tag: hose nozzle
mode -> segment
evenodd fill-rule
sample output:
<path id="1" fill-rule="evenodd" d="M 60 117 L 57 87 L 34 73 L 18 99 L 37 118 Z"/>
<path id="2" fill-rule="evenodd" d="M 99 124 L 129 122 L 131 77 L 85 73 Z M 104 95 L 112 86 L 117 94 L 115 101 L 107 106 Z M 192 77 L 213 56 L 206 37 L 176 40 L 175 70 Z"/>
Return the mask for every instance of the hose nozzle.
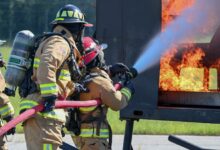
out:
<path id="1" fill-rule="evenodd" d="M 138 73 L 136 69 L 132 67 L 133 68 L 129 68 L 129 70 L 125 75 L 125 81 L 130 81 L 132 79 L 137 78 L 135 77 L 139 74 Z"/>
<path id="2" fill-rule="evenodd" d="M 130 73 L 132 74 L 132 78 L 136 78 L 138 74 L 138 72 L 135 68 L 131 67 L 133 68 L 130 68 Z"/>

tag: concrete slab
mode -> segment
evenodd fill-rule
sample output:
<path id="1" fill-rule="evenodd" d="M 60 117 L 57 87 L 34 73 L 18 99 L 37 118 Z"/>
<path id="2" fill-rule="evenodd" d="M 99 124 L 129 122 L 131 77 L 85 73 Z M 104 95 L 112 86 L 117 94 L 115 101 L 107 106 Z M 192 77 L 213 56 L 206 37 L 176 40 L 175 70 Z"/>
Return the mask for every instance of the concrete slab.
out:
<path id="1" fill-rule="evenodd" d="M 168 135 L 134 135 L 132 141 L 133 149 L 136 150 L 148 150 L 146 149 L 153 150 L 185 150 L 185 148 L 179 146 L 172 143 L 168 141 Z M 220 150 L 220 137 L 218 136 L 176 136 L 201 147 L 209 149 L 218 149 Z M 16 135 L 12 137 L 8 137 L 9 143 L 8 141 L 8 146 L 9 150 L 25 150 L 26 148 L 24 136 L 23 134 L 16 134 Z M 113 145 L 112 149 L 115 150 L 122 150 L 123 146 L 123 140 L 124 136 L 122 135 L 113 135 Z M 64 141 L 70 144 L 74 144 L 73 143 L 69 135 L 65 135 Z"/>

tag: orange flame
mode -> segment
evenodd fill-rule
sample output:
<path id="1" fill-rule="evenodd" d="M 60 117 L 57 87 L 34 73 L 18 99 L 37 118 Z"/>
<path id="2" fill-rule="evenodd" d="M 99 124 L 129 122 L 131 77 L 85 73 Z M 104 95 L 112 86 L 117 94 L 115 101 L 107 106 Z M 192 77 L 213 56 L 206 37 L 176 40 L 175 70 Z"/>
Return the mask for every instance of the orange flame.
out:
<path id="1" fill-rule="evenodd" d="M 194 91 L 200 90 L 204 91 L 208 91 L 205 85 L 203 84 L 206 79 L 205 77 L 204 79 L 204 74 L 206 70 L 201 62 L 205 55 L 204 51 L 200 48 L 191 48 L 187 50 L 184 51 L 181 60 L 176 60 L 174 56 L 177 54 L 177 50 L 178 49 L 174 48 L 172 50 L 168 52 L 161 58 L 160 67 L 160 82 L 159 87 L 164 91 L 189 91 L 187 90 Z"/>
<path id="2" fill-rule="evenodd" d="M 166 25 L 170 22 L 175 19 L 175 17 L 181 14 L 185 9 L 190 7 L 191 6 L 195 3 L 195 0 L 162 0 L 162 28 L 164 29 Z"/>
<path id="3" fill-rule="evenodd" d="M 218 85 L 220 73 L 220 58 L 208 66 L 204 63 L 205 53 L 203 49 L 197 47 L 193 44 L 185 44 L 184 47 L 174 48 L 171 49 L 162 56 L 160 63 L 160 79 L 159 86 L 160 90 L 165 91 L 198 91 L 202 92 L 215 91 L 219 90 Z M 188 8 L 194 4 L 196 0 L 162 0 L 162 28 L 164 29 L 167 24 L 174 20 L 176 16 L 180 15 L 184 10 L 184 9 Z M 185 49 L 179 56 L 178 52 L 179 49 Z M 186 40 L 192 43 L 194 42 L 191 39 Z"/>
<path id="4" fill-rule="evenodd" d="M 186 46 L 188 47 L 187 49 L 183 51 L 181 58 L 174 58 L 178 55 L 177 51 L 178 53 L 177 47 L 172 49 L 166 53 L 164 55 L 161 59 L 160 64 L 160 79 L 159 86 L 160 90 L 165 91 L 198 91 L 202 92 L 215 91 L 219 91 L 218 87 L 220 67 L 220 59 L 216 60 L 213 64 L 208 67 L 203 64 L 205 56 L 205 52 L 200 48 L 192 47 L 192 44 L 191 46 Z"/>

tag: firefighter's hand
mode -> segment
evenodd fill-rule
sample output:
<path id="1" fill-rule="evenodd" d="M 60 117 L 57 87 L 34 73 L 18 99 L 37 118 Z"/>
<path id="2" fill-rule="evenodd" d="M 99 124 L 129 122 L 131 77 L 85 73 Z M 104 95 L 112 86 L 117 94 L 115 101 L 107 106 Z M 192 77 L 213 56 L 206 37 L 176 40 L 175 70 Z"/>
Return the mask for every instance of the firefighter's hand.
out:
<path id="1" fill-rule="evenodd" d="M 57 98 L 57 96 L 53 95 L 54 96 L 49 96 L 41 98 L 43 99 L 43 104 L 44 108 L 42 112 L 48 112 L 52 111 L 55 107 L 55 102 Z"/>
<path id="2" fill-rule="evenodd" d="M 9 131 L 8 130 L 6 134 L 9 135 L 14 135 L 16 131 L 16 127 L 11 128 Z M 4 120 L 7 122 L 11 121 L 13 118 L 13 116 L 11 115 L 3 119 Z"/>
<path id="3" fill-rule="evenodd" d="M 108 66 L 109 70 L 109 73 L 111 77 L 113 77 L 118 74 L 124 74 L 125 72 L 129 72 L 129 69 L 125 64 L 121 63 L 117 63 L 111 66 Z"/>
<path id="4" fill-rule="evenodd" d="M 89 91 L 90 90 L 83 85 L 84 84 L 75 83 L 75 89 L 74 94 L 83 93 L 88 93 Z"/>

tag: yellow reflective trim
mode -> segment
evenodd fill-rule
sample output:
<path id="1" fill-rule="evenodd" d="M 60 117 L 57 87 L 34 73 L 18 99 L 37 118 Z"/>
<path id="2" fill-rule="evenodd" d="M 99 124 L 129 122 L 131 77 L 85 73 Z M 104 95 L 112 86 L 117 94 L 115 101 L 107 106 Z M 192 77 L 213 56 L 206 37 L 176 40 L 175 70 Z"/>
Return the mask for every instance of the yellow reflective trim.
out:
<path id="1" fill-rule="evenodd" d="M 59 91 L 56 89 L 52 90 L 49 90 L 41 91 L 41 94 L 55 94 Z"/>
<path id="2" fill-rule="evenodd" d="M 20 104 L 22 105 L 24 103 L 30 103 L 34 105 L 34 106 L 38 105 L 38 102 L 31 100 L 27 99 L 23 99 L 25 100 L 22 100 Z"/>
<path id="3" fill-rule="evenodd" d="M 71 79 L 70 75 L 69 77 L 63 76 L 59 76 L 59 80 L 66 80 L 67 81 L 71 80 Z"/>
<path id="4" fill-rule="evenodd" d="M 80 136 L 83 137 L 88 137 L 103 138 L 108 138 L 109 137 L 109 133 L 108 129 L 100 129 L 100 135 L 96 135 L 96 133 L 94 129 L 81 129 L 81 133 Z"/>
<path id="5" fill-rule="evenodd" d="M 12 105 L 10 104 L 12 103 L 7 103 L 6 105 L 1 108 L 0 109 L 0 115 L 3 119 L 4 118 L 7 116 L 14 114 L 14 109 Z"/>
<path id="6" fill-rule="evenodd" d="M 43 117 L 48 118 L 50 118 L 56 120 L 63 121 L 64 123 L 65 119 L 65 113 L 63 109 L 55 109 L 55 110 L 45 113 L 41 113 L 39 112 L 38 114 Z"/>
<path id="7" fill-rule="evenodd" d="M 78 11 L 75 11 L 74 13 L 74 17 L 77 18 L 78 18 Z"/>
<path id="8" fill-rule="evenodd" d="M 92 129 L 82 128 L 81 131 L 84 132 L 91 132 L 92 131 L 93 133 L 94 129 Z M 100 132 L 108 132 L 108 129 L 100 129 Z"/>
<path id="9" fill-rule="evenodd" d="M 55 86 L 56 86 L 56 83 L 43 83 L 45 84 L 40 84 L 40 88 L 48 87 Z"/>
<path id="10" fill-rule="evenodd" d="M 38 68 L 40 63 L 40 59 L 38 58 L 34 58 L 34 62 L 33 66 L 34 68 Z"/>
<path id="11" fill-rule="evenodd" d="M 32 100 L 25 99 L 21 101 L 20 106 L 20 110 L 29 109 L 33 107 L 38 105 L 38 103 L 37 102 Z"/>
<path id="12" fill-rule="evenodd" d="M 73 11 L 67 11 L 69 17 L 73 17 Z"/>
<path id="13" fill-rule="evenodd" d="M 68 70 L 62 69 L 60 74 L 59 77 L 60 80 L 71 80 L 70 73 Z"/>
<path id="14" fill-rule="evenodd" d="M 65 19 L 63 18 L 56 18 L 55 21 L 60 21 L 58 20 L 62 21 Z"/>
<path id="15" fill-rule="evenodd" d="M 40 62 L 40 59 L 36 57 L 34 59 L 35 62 Z"/>
<path id="16" fill-rule="evenodd" d="M 43 144 L 43 150 L 52 150 L 52 144 Z"/>
<path id="17" fill-rule="evenodd" d="M 41 117 L 49 118 L 61 121 L 65 121 L 65 112 L 61 109 L 57 109 L 50 112 L 46 113 L 40 113 L 39 111 L 38 115 L 43 116 Z M 21 101 L 20 106 L 20 110 L 29 109 L 39 104 L 38 103 L 37 101 L 25 99 Z"/>
<path id="18" fill-rule="evenodd" d="M 67 12 L 65 11 L 63 11 L 61 15 L 61 17 L 67 17 Z"/>
<path id="19" fill-rule="evenodd" d="M 93 107 L 80 107 L 79 110 L 83 112 L 88 112 L 93 110 L 97 107 L 95 106 L 91 106 Z"/>
<path id="20" fill-rule="evenodd" d="M 123 88 L 120 90 L 122 94 L 126 96 L 129 101 L 131 97 L 131 93 L 129 89 L 127 88 Z"/>
<path id="21" fill-rule="evenodd" d="M 57 83 L 46 83 L 44 84 L 40 84 L 41 94 L 56 94 L 58 91 L 56 84 Z"/>
<path id="22" fill-rule="evenodd" d="M 74 14 L 74 16 L 72 17 L 82 19 L 83 18 L 83 14 L 78 11 L 75 11 Z"/>
<path id="23" fill-rule="evenodd" d="M 66 74 L 70 74 L 69 70 L 62 69 L 61 72 L 61 73 Z"/>

